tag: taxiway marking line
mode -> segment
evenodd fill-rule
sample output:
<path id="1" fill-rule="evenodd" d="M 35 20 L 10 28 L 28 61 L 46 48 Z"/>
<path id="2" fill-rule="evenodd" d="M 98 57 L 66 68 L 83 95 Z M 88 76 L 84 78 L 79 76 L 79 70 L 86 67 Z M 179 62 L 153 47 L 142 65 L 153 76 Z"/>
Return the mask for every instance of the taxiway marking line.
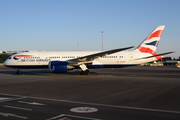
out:
<path id="1" fill-rule="evenodd" d="M 39 106 L 37 105 L 41 106 L 45 106 L 45 104 L 35 102 L 31 102 L 21 101 L 17 101 L 20 103 L 29 104 L 30 105 L 34 105 Z"/>
<path id="2" fill-rule="evenodd" d="M 24 108 L 12 106 L 4 105 L 4 107 L 10 108 L 23 110 L 32 111 L 32 109 Z"/>
<path id="3" fill-rule="evenodd" d="M 0 115 L 7 117 L 9 116 L 14 117 L 25 119 L 28 119 L 28 117 L 20 116 L 15 114 L 9 113 L 4 113 L 0 112 Z"/>
<path id="4" fill-rule="evenodd" d="M 65 114 L 61 114 L 61 115 L 53 117 L 54 118 L 52 118 L 46 120 L 51 120 L 56 119 L 60 117 L 67 117 L 65 116 L 71 117 L 84 119 L 93 120 L 102 120 L 100 119 L 91 118 L 87 117 L 77 116 Z"/>
<path id="5" fill-rule="evenodd" d="M 139 110 L 144 111 L 159 112 L 165 113 L 169 113 L 180 114 L 180 111 L 163 110 L 158 109 L 144 108 L 133 107 L 125 106 L 108 105 L 102 104 L 91 103 L 79 102 L 75 101 L 61 100 L 56 99 L 44 98 L 34 97 L 28 96 L 14 95 L 10 94 L 0 93 L 0 95 L 6 95 L 10 96 L 23 97 L 35 99 L 44 100 L 50 101 L 63 102 L 77 104 L 90 105 L 104 107 L 118 108 L 123 109 Z"/>
<path id="6" fill-rule="evenodd" d="M 52 118 L 47 119 L 47 120 L 51 120 L 56 119 L 60 117 L 63 117 L 64 115 L 65 114 L 60 114 L 62 115 L 56 116 Z"/>
<path id="7" fill-rule="evenodd" d="M 0 100 L 0 102 L 7 102 L 16 100 L 25 99 L 27 97 L 21 97 L 19 98 L 10 98 L 6 100 Z"/>

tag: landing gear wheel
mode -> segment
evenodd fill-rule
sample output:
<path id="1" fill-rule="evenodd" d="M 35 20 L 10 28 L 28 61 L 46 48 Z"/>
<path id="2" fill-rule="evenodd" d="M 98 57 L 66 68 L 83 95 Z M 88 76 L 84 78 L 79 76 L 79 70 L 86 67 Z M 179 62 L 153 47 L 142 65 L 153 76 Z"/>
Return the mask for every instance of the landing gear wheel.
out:
<path id="1" fill-rule="evenodd" d="M 15 73 L 20 74 L 20 70 L 19 70 Z"/>
<path id="2" fill-rule="evenodd" d="M 89 74 L 89 70 L 85 70 L 87 71 L 84 71 L 84 75 L 88 75 Z"/>
<path id="3" fill-rule="evenodd" d="M 80 75 L 84 75 L 84 71 L 82 71 L 81 70 Z"/>
<path id="4" fill-rule="evenodd" d="M 81 70 L 80 75 L 88 75 L 89 74 L 89 70 L 84 70 L 86 71 L 82 71 Z"/>
<path id="5" fill-rule="evenodd" d="M 16 73 L 19 74 L 20 74 L 20 69 L 19 68 L 15 68 Z"/>

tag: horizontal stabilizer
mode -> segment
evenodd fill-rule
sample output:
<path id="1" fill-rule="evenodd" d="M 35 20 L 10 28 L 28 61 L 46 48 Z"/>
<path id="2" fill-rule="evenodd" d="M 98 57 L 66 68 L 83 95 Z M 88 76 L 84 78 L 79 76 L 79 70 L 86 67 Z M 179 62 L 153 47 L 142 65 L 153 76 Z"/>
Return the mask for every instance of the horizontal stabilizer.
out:
<path id="1" fill-rule="evenodd" d="M 145 59 L 155 57 L 164 55 L 174 53 L 174 50 L 173 52 L 169 52 L 160 54 L 158 54 L 151 56 L 140 58 L 134 60 L 136 60 Z"/>

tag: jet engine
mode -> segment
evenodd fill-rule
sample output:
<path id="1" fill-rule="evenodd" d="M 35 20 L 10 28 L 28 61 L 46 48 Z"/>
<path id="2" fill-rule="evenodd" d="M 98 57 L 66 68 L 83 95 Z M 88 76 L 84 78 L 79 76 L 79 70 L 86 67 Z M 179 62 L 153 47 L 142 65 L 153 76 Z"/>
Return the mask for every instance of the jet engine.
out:
<path id="1" fill-rule="evenodd" d="M 69 66 L 67 62 L 61 61 L 51 61 L 50 63 L 49 61 L 48 67 L 49 71 L 53 73 L 65 73 L 69 70 L 73 69 L 74 67 L 73 66 Z"/>

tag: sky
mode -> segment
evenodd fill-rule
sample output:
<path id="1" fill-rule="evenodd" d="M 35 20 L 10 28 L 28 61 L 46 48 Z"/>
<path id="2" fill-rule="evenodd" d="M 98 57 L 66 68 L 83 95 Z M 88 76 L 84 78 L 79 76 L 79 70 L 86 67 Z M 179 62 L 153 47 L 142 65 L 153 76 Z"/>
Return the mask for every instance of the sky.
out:
<path id="1" fill-rule="evenodd" d="M 103 51 L 107 50 L 132 46 L 137 46 L 158 26 L 165 25 L 165 28 L 158 46 L 156 53 L 158 54 L 171 51 L 177 51 L 174 53 L 166 56 L 177 58 L 180 56 L 180 36 L 179 38 L 180 30 L 180 0 L 0 0 L 0 51 L 5 50 L 17 50 L 60 51 L 77 51 L 78 49 L 81 51 L 95 51 L 102 50 L 102 35 L 103 37 Z"/>

